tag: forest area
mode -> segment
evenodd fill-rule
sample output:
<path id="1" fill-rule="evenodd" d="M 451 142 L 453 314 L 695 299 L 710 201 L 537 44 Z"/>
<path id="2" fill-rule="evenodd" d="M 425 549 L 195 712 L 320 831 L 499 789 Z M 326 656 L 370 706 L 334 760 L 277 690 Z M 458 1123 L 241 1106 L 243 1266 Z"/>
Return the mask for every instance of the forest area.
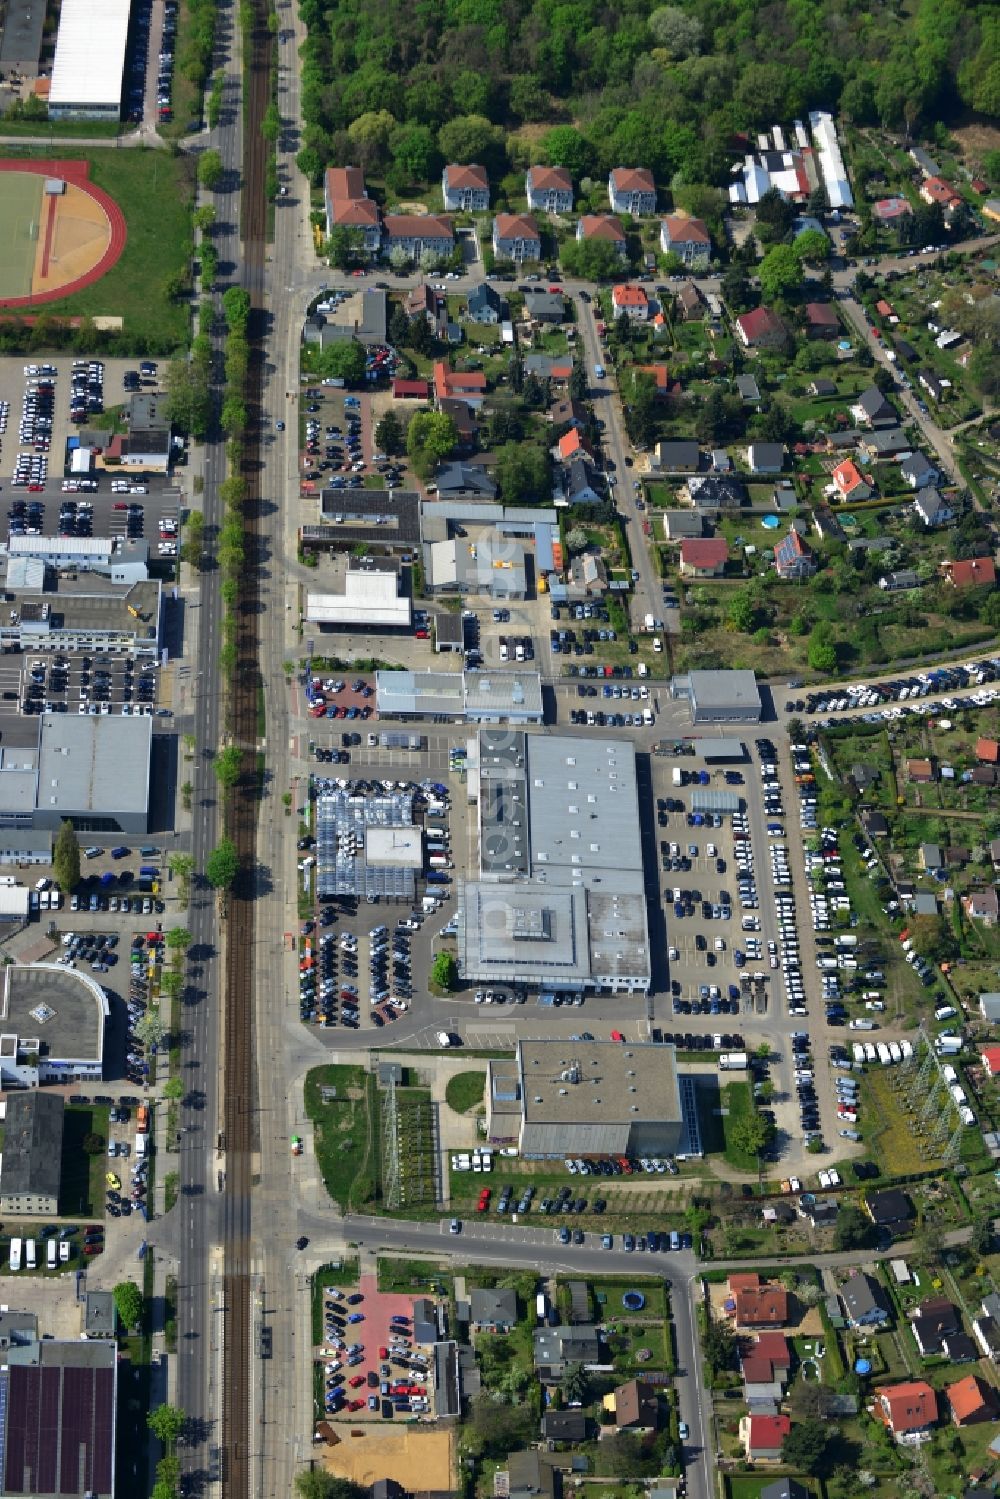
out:
<path id="1" fill-rule="evenodd" d="M 513 199 L 520 190 L 520 175 L 531 163 L 565 166 L 586 199 L 591 178 L 598 187 L 612 166 L 651 168 L 661 189 L 726 183 L 736 134 L 801 117 L 810 109 L 826 108 L 858 125 L 874 125 L 931 137 L 964 117 L 1000 115 L 1000 12 L 990 0 L 914 0 L 909 4 L 852 0 L 703 0 L 666 5 L 637 0 L 423 0 L 404 7 L 387 0 L 303 0 L 301 12 L 309 29 L 302 71 L 303 146 L 298 163 L 315 184 L 326 166 L 357 164 L 392 197 L 437 181 L 444 162 L 479 162 Z"/>

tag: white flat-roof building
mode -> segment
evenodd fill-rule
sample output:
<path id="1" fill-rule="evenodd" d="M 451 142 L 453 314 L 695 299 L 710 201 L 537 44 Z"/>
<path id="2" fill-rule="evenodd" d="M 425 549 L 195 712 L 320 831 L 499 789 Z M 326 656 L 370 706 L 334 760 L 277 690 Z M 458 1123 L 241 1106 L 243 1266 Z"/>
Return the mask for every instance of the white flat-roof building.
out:
<path id="1" fill-rule="evenodd" d="M 62 0 L 48 103 L 49 117 L 56 119 L 120 119 L 131 0 Z"/>
<path id="2" fill-rule="evenodd" d="M 410 598 L 399 593 L 399 580 L 395 570 L 383 571 L 352 569 L 346 573 L 344 594 L 307 594 L 306 618 L 310 622 L 322 626 L 356 628 L 409 629 L 412 622 L 412 604 Z"/>

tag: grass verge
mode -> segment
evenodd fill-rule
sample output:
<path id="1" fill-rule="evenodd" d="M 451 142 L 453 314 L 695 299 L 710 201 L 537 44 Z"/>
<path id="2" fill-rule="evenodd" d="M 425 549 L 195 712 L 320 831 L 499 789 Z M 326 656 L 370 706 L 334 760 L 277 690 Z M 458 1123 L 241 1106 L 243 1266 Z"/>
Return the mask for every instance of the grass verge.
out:
<path id="1" fill-rule="evenodd" d="M 306 1113 L 313 1123 L 316 1154 L 325 1185 L 332 1199 L 347 1211 L 375 1202 L 377 1194 L 377 1105 L 374 1081 L 362 1067 L 330 1064 L 313 1069 L 306 1078 L 304 1097 Z"/>
<path id="2" fill-rule="evenodd" d="M 482 1104 L 484 1100 L 485 1080 L 485 1073 L 481 1071 L 469 1071 L 457 1074 L 449 1079 L 446 1089 L 446 1102 L 453 1111 L 462 1114 Z"/>

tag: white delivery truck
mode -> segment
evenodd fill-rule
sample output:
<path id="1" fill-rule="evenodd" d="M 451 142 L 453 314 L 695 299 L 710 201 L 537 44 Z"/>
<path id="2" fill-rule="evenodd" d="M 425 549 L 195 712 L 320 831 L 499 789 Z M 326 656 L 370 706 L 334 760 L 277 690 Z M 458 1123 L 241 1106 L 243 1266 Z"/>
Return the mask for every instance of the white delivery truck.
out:
<path id="1" fill-rule="evenodd" d="M 37 1261 L 36 1244 L 34 1238 L 28 1238 L 25 1244 L 25 1258 L 26 1268 L 32 1271 L 37 1268 Z"/>
<path id="2" fill-rule="evenodd" d="M 684 784 L 684 771 L 679 767 L 673 767 L 671 773 L 672 785 L 676 787 L 682 787 Z"/>
<path id="3" fill-rule="evenodd" d="M 12 1272 L 16 1272 L 20 1270 L 22 1262 L 22 1239 L 19 1237 L 15 1237 L 10 1240 L 9 1263 L 9 1267 Z"/>
<path id="4" fill-rule="evenodd" d="M 721 1052 L 718 1058 L 719 1071 L 742 1070 L 748 1070 L 748 1054 L 744 1052 Z"/>
<path id="5" fill-rule="evenodd" d="M 47 1240 L 46 1249 L 46 1266 L 48 1270 L 55 1270 L 57 1267 L 57 1243 L 55 1237 L 51 1237 Z"/>
<path id="6" fill-rule="evenodd" d="M 547 1306 L 546 1297 L 544 1292 L 539 1292 L 536 1296 L 536 1315 L 539 1323 L 545 1323 L 547 1312 Z"/>

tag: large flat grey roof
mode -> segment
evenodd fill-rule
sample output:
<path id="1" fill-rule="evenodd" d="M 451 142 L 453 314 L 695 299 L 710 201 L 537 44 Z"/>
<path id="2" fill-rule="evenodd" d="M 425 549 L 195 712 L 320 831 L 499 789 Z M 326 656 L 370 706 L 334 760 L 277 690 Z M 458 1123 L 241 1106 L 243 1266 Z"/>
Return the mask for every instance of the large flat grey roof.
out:
<path id="1" fill-rule="evenodd" d="M 105 1023 L 109 1012 L 107 999 L 101 986 L 88 975 L 53 964 L 22 965 L 10 964 L 4 968 L 0 992 L 0 1033 L 38 1039 L 48 1059 L 76 1061 L 93 1061 L 102 1058 Z"/>
<path id="2" fill-rule="evenodd" d="M 70 814 L 86 812 L 110 816 L 145 814 L 148 810 L 153 718 L 64 714 L 40 715 L 38 811 Z"/>
<path id="3" fill-rule="evenodd" d="M 537 734 L 527 736 L 527 782 L 530 819 L 531 866 L 533 877 L 560 883 L 584 883 L 601 889 L 642 893 L 644 885 L 634 747 L 625 740 L 610 741 Z"/>
<path id="4" fill-rule="evenodd" d="M 514 670 L 502 671 L 484 670 L 465 672 L 465 704 L 467 716 L 474 717 L 495 713 L 521 716 L 525 714 L 540 718 L 542 714 L 541 678 L 537 671 Z"/>
<path id="5" fill-rule="evenodd" d="M 18 604 L 22 634 L 28 625 L 37 624 L 41 635 L 60 631 L 83 632 L 117 632 L 132 635 L 141 640 L 155 641 L 158 633 L 161 585 L 158 580 L 141 581 L 125 589 L 110 586 L 97 593 L 93 574 L 87 574 L 85 587 L 60 584 L 57 592 L 21 593 Z M 129 612 L 130 606 L 138 612 L 139 618 Z"/>
<path id="6" fill-rule="evenodd" d="M 648 1043 L 576 1042 L 567 1039 L 547 1040 L 525 1039 L 517 1043 L 517 1057 L 525 1123 L 594 1124 L 631 1124 L 681 1119 L 681 1110 L 674 1047 Z"/>
<path id="7" fill-rule="evenodd" d="M 7 1101 L 2 1171 L 0 1175 L 0 1192 L 5 1196 L 25 1194 L 48 1196 L 58 1199 L 61 1173 L 64 1102 L 61 1095 L 44 1092 L 12 1092 Z"/>
<path id="8" fill-rule="evenodd" d="M 754 672 L 747 670 L 692 670 L 689 674 L 691 692 L 699 708 L 710 707 L 760 709 L 760 696 Z"/>

